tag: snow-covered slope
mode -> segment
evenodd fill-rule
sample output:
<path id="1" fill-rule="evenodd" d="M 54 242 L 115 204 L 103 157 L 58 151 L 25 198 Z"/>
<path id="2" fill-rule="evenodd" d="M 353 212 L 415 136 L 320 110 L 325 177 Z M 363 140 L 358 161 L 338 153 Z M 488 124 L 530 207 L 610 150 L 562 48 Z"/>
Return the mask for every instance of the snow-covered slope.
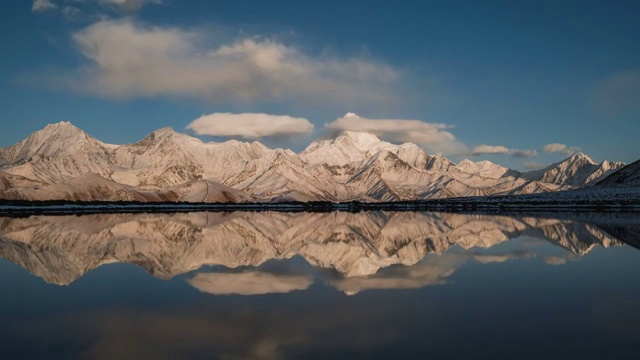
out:
<path id="1" fill-rule="evenodd" d="M 24 189 L 16 188 L 9 189 L 0 193 L 3 199 L 28 200 L 61 200 L 84 201 L 94 201 L 98 200 L 109 201 L 125 200 L 134 201 L 161 201 L 170 199 L 162 199 L 154 194 L 139 192 L 134 188 L 127 185 L 120 184 L 91 173 L 88 173 L 61 183 L 54 184 L 50 184 L 38 187 Z"/>
<path id="2" fill-rule="evenodd" d="M 55 184 L 39 184 L 21 188 L 0 189 L 0 198 L 10 200 L 27 200 L 31 201 L 48 200 L 93 201 L 129 201 L 152 202 L 217 202 L 221 203 L 232 202 L 240 202 L 252 200 L 250 196 L 243 192 L 214 182 L 201 180 L 178 185 L 163 189 L 154 189 L 142 190 L 136 187 L 118 183 L 91 173 L 88 173 L 64 182 Z M 2 182 L 2 178 L 0 173 L 0 185 Z"/>
<path id="3" fill-rule="evenodd" d="M 160 191 L 160 193 L 169 193 L 165 196 L 170 196 L 174 194 L 175 201 L 203 203 L 213 203 L 242 202 L 255 200 L 249 195 L 242 191 L 228 187 L 210 180 L 199 180 L 192 182 L 178 185 L 168 188 L 169 191 Z"/>
<path id="4" fill-rule="evenodd" d="M 258 142 L 246 143 L 235 141 L 229 141 L 222 143 L 205 143 L 198 139 L 176 132 L 170 128 L 163 128 L 155 131 L 139 142 L 118 147 L 114 154 L 115 162 L 114 166 L 115 171 L 112 177 L 115 181 L 135 186 L 144 185 L 151 185 L 163 187 L 176 185 L 195 180 L 210 179 L 219 182 L 226 176 L 230 176 L 242 171 L 244 167 L 252 160 L 261 158 L 271 151 Z"/>
<path id="5" fill-rule="evenodd" d="M 581 187 L 595 184 L 602 179 L 625 164 L 617 162 L 604 161 L 599 164 L 583 153 L 577 153 L 560 162 L 551 165 L 543 169 L 529 172 L 522 174 L 523 177 L 541 182 L 565 185 L 569 185 L 575 187 Z"/>
<path id="6" fill-rule="evenodd" d="M 48 199 L 87 200 L 194 201 L 305 201 L 318 200 L 341 201 L 385 201 L 550 192 L 594 183 L 622 164 L 607 162 L 596 164 L 585 155 L 579 154 L 541 171 L 522 174 L 487 161 L 473 162 L 466 159 L 457 165 L 439 154 L 431 155 L 411 142 L 398 145 L 383 141 L 369 133 L 345 131 L 330 139 L 315 140 L 300 155 L 285 149 L 269 149 L 257 141 L 249 143 L 232 140 L 220 143 L 207 142 L 166 128 L 156 130 L 139 142 L 123 145 L 110 145 L 98 141 L 66 121 L 47 126 L 14 146 L 0 150 L 0 199 L 44 200 Z"/>
<path id="7" fill-rule="evenodd" d="M 109 160 L 111 150 L 116 149 L 114 145 L 104 144 L 88 135 L 68 122 L 60 122 L 55 124 L 51 124 L 31 135 L 26 139 L 8 148 L 0 149 L 0 167 L 6 172 L 33 180 L 49 183 L 64 181 L 88 172 L 94 173 L 107 178 L 112 171 Z"/>
<path id="8" fill-rule="evenodd" d="M 306 201 L 322 199 L 335 199 L 334 193 L 330 190 L 335 186 L 331 179 L 314 177 L 305 169 L 306 165 L 296 154 L 288 150 L 277 149 L 266 156 L 251 162 L 240 172 L 223 180 L 223 184 L 238 189 L 262 199 L 293 201 Z"/>
<path id="9" fill-rule="evenodd" d="M 466 159 L 459 163 L 455 168 L 466 173 L 488 178 L 497 179 L 508 176 L 517 177 L 521 174 L 518 172 L 504 167 L 486 160 L 482 161 L 474 162 L 470 160 Z"/>

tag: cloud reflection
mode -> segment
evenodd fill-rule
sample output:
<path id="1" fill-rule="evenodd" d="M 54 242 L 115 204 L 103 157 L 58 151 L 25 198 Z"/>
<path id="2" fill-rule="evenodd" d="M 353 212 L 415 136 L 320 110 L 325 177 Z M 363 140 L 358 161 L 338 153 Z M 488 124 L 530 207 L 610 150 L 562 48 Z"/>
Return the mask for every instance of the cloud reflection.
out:
<path id="1" fill-rule="evenodd" d="M 218 295 L 257 295 L 275 293 L 287 293 L 298 290 L 305 290 L 314 282 L 309 276 L 297 275 L 281 275 L 258 271 L 250 271 L 241 273 L 199 273 L 187 281 L 190 285 L 202 292 Z"/>

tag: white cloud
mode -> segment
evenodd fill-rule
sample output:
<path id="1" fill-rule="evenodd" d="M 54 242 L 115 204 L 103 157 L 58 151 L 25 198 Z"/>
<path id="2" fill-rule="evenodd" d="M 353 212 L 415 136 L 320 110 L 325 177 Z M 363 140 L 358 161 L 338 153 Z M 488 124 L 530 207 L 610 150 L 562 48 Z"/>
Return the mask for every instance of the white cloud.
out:
<path id="1" fill-rule="evenodd" d="M 51 0 L 35 0 L 33 1 L 32 10 L 34 12 L 43 12 L 57 8 L 56 4 Z"/>
<path id="2" fill-rule="evenodd" d="M 312 100 L 324 103 L 331 101 L 342 103 L 365 100 L 379 102 L 393 98 L 389 85 L 396 81 L 398 73 L 388 66 L 358 58 L 338 59 L 321 56 L 312 58 L 295 48 L 274 40 L 247 37 L 213 45 L 207 43 L 216 35 L 200 30 L 187 30 L 174 27 L 141 26 L 128 18 L 120 21 L 105 20 L 96 23 L 74 34 L 73 39 L 78 49 L 90 61 L 89 65 L 63 77 L 67 84 L 77 91 L 112 98 L 126 98 L 168 96 L 198 98 L 213 102 L 243 101 Z"/>
<path id="3" fill-rule="evenodd" d="M 538 153 L 534 150 L 522 149 L 511 149 L 501 145 L 497 146 L 487 145 L 480 145 L 476 146 L 470 153 L 466 154 L 471 156 L 490 155 L 510 155 L 514 157 L 536 157 Z"/>
<path id="4" fill-rule="evenodd" d="M 450 124 L 430 123 L 418 120 L 394 119 L 368 119 L 349 113 L 345 116 L 325 125 L 326 128 L 330 130 L 342 131 L 347 130 L 368 132 L 380 136 L 387 136 L 397 141 L 402 141 L 411 142 L 422 145 L 432 151 L 447 153 L 458 153 L 466 151 L 466 147 L 456 139 L 454 135 L 445 129 L 451 128 Z"/>
<path id="5" fill-rule="evenodd" d="M 300 275 L 280 275 L 257 271 L 251 271 L 242 273 L 198 273 L 192 278 L 188 280 L 189 284 L 202 292 L 219 295 L 258 295 L 276 293 L 288 293 L 292 291 L 307 289 L 313 282 L 311 277 Z"/>
<path id="6" fill-rule="evenodd" d="M 506 147 L 502 146 L 480 145 L 474 148 L 472 152 L 473 155 L 494 154 L 500 154 L 504 155 L 509 154 L 510 150 Z"/>
<path id="7" fill-rule="evenodd" d="M 581 147 L 572 146 L 568 146 L 564 144 L 556 143 L 552 143 L 544 146 L 543 150 L 548 153 L 561 153 L 568 156 L 575 154 L 577 152 L 581 151 Z"/>
<path id="8" fill-rule="evenodd" d="M 212 113 L 214 114 L 204 115 L 190 123 L 187 128 L 201 135 L 222 136 L 239 136 L 251 139 L 256 139 L 271 136 L 286 136 L 311 133 L 314 129 L 314 125 L 304 118 L 300 118 L 283 115 L 273 115 L 258 113 L 242 113 L 238 114 L 228 113 Z"/>
<path id="9" fill-rule="evenodd" d="M 525 162 L 524 165 L 525 168 L 531 170 L 538 170 L 546 167 L 547 165 L 543 163 L 535 162 Z"/>

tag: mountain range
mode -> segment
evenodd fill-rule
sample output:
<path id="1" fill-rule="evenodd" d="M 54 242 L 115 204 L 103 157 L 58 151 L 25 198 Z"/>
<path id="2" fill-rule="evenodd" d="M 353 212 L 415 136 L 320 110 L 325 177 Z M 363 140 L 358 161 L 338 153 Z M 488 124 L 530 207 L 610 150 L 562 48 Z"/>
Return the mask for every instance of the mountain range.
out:
<path id="1" fill-rule="evenodd" d="M 486 161 L 475 162 L 466 159 L 457 164 L 440 155 L 429 154 L 414 143 L 394 144 L 383 141 L 370 133 L 346 131 L 333 138 L 316 140 L 300 153 L 284 149 L 271 149 L 258 142 L 243 142 L 232 140 L 220 143 L 208 142 L 165 128 L 157 130 L 138 142 L 124 145 L 102 143 L 67 121 L 48 125 L 17 144 L 0 150 L 0 200 L 38 200 L 109 201 L 128 200 L 148 202 L 236 202 L 259 201 L 388 201 L 552 192 L 594 185 L 625 164 L 618 162 L 605 161 L 597 163 L 581 152 L 541 170 L 523 173 Z"/>

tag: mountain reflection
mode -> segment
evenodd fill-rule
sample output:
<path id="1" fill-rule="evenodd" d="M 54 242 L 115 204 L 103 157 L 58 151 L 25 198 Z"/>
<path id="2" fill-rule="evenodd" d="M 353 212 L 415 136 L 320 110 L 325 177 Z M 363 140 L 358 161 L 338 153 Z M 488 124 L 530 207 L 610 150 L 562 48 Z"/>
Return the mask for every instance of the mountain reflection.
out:
<path id="1" fill-rule="evenodd" d="M 578 256 L 584 255 L 597 246 L 609 247 L 635 242 L 633 232 L 619 230 L 629 225 L 616 227 L 617 220 L 625 223 L 625 219 L 584 216 L 581 220 L 534 217 L 397 212 L 318 213 L 233 212 L 224 213 L 144 214 L 110 214 L 75 216 L 40 216 L 0 219 L 0 257 L 10 260 L 49 283 L 67 285 L 99 266 L 111 263 L 126 263 L 139 266 L 157 278 L 166 279 L 200 269 L 206 265 L 220 265 L 227 268 L 223 271 L 196 273 L 187 282 L 203 293 L 248 295 L 297 291 L 309 288 L 315 280 L 309 275 L 287 271 L 273 272 L 263 271 L 259 267 L 267 261 L 301 257 L 313 267 L 331 270 L 322 272 L 326 283 L 348 294 L 354 294 L 367 289 L 405 289 L 445 283 L 461 264 L 470 261 L 484 264 L 507 261 L 516 258 L 539 258 L 548 264 L 561 265 Z M 514 238 L 545 240 L 567 250 L 562 253 L 542 256 L 531 250 L 489 253 L 475 250 L 487 249 Z"/>

